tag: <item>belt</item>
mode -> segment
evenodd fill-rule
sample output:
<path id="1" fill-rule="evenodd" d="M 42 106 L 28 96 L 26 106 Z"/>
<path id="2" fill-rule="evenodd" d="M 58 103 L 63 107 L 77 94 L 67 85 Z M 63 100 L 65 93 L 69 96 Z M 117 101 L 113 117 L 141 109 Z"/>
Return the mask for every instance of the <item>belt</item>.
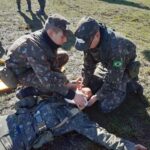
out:
<path id="1" fill-rule="evenodd" d="M 46 125 L 45 122 L 42 117 L 40 111 L 37 111 L 35 115 L 34 116 L 34 117 L 36 120 L 38 130 L 40 133 L 44 131 L 48 130 Z M 53 130 L 61 127 L 66 123 L 68 123 L 70 119 L 77 115 L 77 114 L 81 112 L 80 110 L 76 108 L 72 108 L 70 111 L 71 115 L 70 117 L 67 117 L 62 120 L 64 121 L 62 121 L 54 127 L 50 128 L 49 130 Z"/>
<path id="2" fill-rule="evenodd" d="M 76 108 L 72 108 L 70 111 L 71 115 L 70 117 L 63 118 L 65 119 L 60 123 L 54 127 L 50 129 L 52 130 L 62 127 L 64 124 L 70 122 L 68 121 L 77 115 L 77 114 L 81 112 L 80 110 Z"/>

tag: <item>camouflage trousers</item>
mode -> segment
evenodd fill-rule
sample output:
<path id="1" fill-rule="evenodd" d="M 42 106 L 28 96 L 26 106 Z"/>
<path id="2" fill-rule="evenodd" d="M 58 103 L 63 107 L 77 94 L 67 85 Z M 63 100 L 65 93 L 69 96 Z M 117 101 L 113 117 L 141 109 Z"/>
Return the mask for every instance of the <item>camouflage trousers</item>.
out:
<path id="1" fill-rule="evenodd" d="M 107 98 L 106 98 L 102 101 L 103 100 L 99 100 L 98 103 L 99 107 L 102 112 L 107 113 L 112 111 L 118 107 L 119 106 L 120 106 L 123 101 L 124 101 L 127 94 L 127 92 L 126 90 L 128 82 L 131 80 L 126 72 L 125 71 L 124 76 L 122 82 L 121 82 L 117 85 L 118 89 L 117 90 L 113 90 L 113 87 L 110 86 L 110 84 L 105 84 L 105 89 L 107 85 Z M 105 77 L 107 72 L 107 70 L 106 70 L 100 66 L 98 66 L 95 71 L 91 78 L 90 82 L 89 82 L 88 86 L 92 89 L 93 93 L 95 93 L 99 90 L 100 90 L 102 86 L 105 81 Z"/>
<path id="2" fill-rule="evenodd" d="M 73 107 L 67 104 L 62 104 L 54 103 L 52 99 L 49 100 L 51 101 L 44 103 L 42 103 L 38 106 L 36 108 L 32 115 L 27 111 L 21 111 L 21 113 L 17 115 L 3 116 L 0 117 L 0 150 L 22 150 L 26 149 L 27 150 L 31 149 L 33 142 L 41 132 L 41 130 L 39 133 L 39 124 L 42 129 L 46 130 L 50 130 L 53 135 L 54 136 L 58 136 L 71 131 L 75 131 L 87 137 L 87 138 L 100 145 L 102 145 L 109 149 L 120 150 L 133 150 L 134 148 L 134 143 L 131 142 L 117 137 L 114 135 L 107 132 L 104 128 L 100 127 L 97 123 L 90 121 L 88 117 L 83 113 L 79 111 L 76 107 Z M 65 117 L 69 119 L 63 124 L 56 128 L 55 127 L 59 124 L 65 120 Z M 37 123 L 36 121 L 36 117 L 38 116 L 38 118 L 40 114 L 40 120 L 39 118 Z M 75 115 L 73 115 L 73 114 L 75 111 L 79 112 Z M 42 131 L 43 133 L 46 131 Z"/>
<path id="3" fill-rule="evenodd" d="M 47 93 L 49 93 L 49 89 L 48 91 L 42 90 L 45 89 L 39 80 L 36 76 L 34 72 L 33 71 L 32 69 L 31 71 L 29 71 L 23 75 L 19 77 L 19 84 L 23 87 L 32 87 L 36 88 L 40 91 L 46 94 Z M 51 71 L 61 72 L 62 67 L 67 63 L 69 58 L 67 52 L 62 50 L 59 50 L 57 56 L 55 64 L 54 62 L 55 66 L 55 71 L 54 69 Z"/>
<path id="4" fill-rule="evenodd" d="M 17 6 L 19 11 L 20 9 L 21 11 L 21 0 L 16 0 Z M 31 0 L 25 0 L 27 1 L 28 9 L 29 10 L 31 10 Z"/>

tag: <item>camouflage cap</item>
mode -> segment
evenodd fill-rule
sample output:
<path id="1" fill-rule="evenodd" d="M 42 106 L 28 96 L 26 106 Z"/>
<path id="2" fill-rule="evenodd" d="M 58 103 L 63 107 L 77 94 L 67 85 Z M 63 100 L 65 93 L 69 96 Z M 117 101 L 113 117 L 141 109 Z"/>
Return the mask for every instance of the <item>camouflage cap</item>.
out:
<path id="1" fill-rule="evenodd" d="M 68 25 L 70 25 L 69 21 L 64 17 L 58 14 L 52 14 L 54 15 L 50 15 L 47 19 L 44 26 L 44 29 L 47 30 L 51 27 L 56 27 L 64 31 L 70 31 L 68 27 Z"/>
<path id="2" fill-rule="evenodd" d="M 92 39 L 98 30 L 99 29 L 99 25 L 98 22 L 94 19 L 90 17 L 83 17 L 79 22 L 79 24 L 75 32 L 76 41 L 75 46 L 76 49 L 79 50 L 83 50 L 81 51 L 89 49 L 91 44 L 91 37 Z"/>

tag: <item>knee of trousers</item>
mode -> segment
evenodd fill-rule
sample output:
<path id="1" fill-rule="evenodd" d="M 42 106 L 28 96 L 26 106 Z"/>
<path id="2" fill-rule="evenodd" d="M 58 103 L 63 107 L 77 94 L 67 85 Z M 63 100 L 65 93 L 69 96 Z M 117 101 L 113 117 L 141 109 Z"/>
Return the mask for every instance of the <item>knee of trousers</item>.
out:
<path id="1" fill-rule="evenodd" d="M 100 109 L 103 113 L 107 113 L 111 112 L 121 105 L 121 104 L 124 100 L 126 98 L 122 97 L 119 97 L 119 98 L 111 100 L 110 99 L 106 99 L 101 102 L 98 103 L 100 104 L 98 104 L 100 108 Z"/>
<path id="2" fill-rule="evenodd" d="M 68 62 L 69 58 L 68 53 L 66 52 L 62 52 L 57 54 L 57 59 L 60 65 L 58 66 L 63 66 L 64 65 Z"/>

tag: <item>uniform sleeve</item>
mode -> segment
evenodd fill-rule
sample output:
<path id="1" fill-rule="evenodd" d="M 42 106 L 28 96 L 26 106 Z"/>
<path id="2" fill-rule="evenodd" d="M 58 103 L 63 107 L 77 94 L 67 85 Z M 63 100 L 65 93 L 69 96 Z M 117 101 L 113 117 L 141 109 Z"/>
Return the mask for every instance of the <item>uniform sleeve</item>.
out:
<path id="1" fill-rule="evenodd" d="M 96 63 L 93 59 L 90 53 L 84 52 L 84 62 L 82 71 L 83 81 L 84 86 L 88 86 L 90 81 L 91 80 L 96 67 Z"/>
<path id="2" fill-rule="evenodd" d="M 65 83 L 67 83 L 67 80 L 65 76 L 61 73 L 52 71 L 51 69 L 51 65 L 48 60 L 46 56 L 44 54 L 42 49 L 37 45 L 30 40 L 28 38 L 27 43 L 27 50 L 26 54 L 27 60 L 29 64 L 32 68 L 36 76 L 40 82 L 42 86 L 46 91 L 55 92 L 56 92 L 62 95 L 66 95 L 68 93 L 68 89 L 65 87 Z"/>
<path id="3" fill-rule="evenodd" d="M 115 98 L 120 91 L 124 92 L 125 91 L 125 87 L 127 87 L 122 84 L 123 83 L 124 73 L 126 66 L 124 55 L 123 57 L 122 54 L 118 52 L 118 54 L 114 54 L 114 55 L 108 64 L 108 68 L 107 68 L 108 70 L 106 74 L 106 76 L 104 82 L 104 83 L 101 88 L 96 94 L 98 99 L 103 101 L 105 99 L 110 99 L 111 97 L 112 101 L 116 99 Z"/>

